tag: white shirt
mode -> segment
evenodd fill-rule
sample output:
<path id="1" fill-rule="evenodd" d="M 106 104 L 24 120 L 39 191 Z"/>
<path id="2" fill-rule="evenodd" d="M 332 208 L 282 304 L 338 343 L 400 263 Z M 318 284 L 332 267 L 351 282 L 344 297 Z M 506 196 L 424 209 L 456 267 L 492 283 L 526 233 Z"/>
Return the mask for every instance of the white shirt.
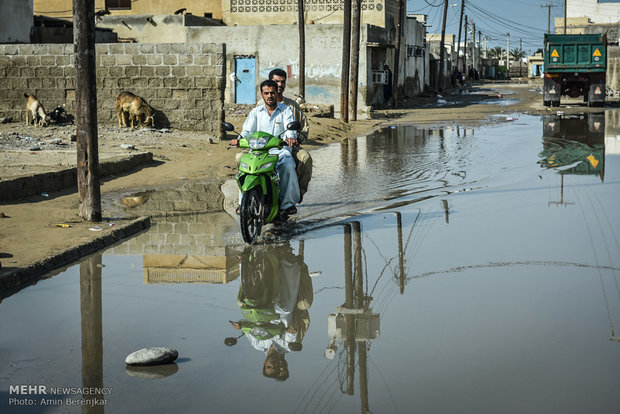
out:
<path id="1" fill-rule="evenodd" d="M 286 126 L 291 122 L 295 121 L 293 113 L 290 107 L 278 102 L 276 108 L 270 116 L 265 104 L 255 108 L 251 111 L 243 125 L 241 136 L 245 137 L 254 132 L 259 131 L 265 132 L 278 137 L 282 132 L 286 131 L 283 136 L 285 138 L 292 138 L 296 139 L 296 131 L 286 130 Z"/>

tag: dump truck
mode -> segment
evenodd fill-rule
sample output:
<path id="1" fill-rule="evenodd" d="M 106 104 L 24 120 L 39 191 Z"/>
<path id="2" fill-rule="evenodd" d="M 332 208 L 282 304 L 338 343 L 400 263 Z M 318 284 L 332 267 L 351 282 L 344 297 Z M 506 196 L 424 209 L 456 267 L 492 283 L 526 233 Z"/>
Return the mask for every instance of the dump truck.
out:
<path id="1" fill-rule="evenodd" d="M 583 95 L 583 100 L 590 106 L 604 106 L 607 64 L 606 34 L 568 34 L 564 35 L 552 34 L 545 34 L 544 61 L 544 81 L 543 102 L 545 106 L 559 106 L 562 95 L 575 98 Z"/>

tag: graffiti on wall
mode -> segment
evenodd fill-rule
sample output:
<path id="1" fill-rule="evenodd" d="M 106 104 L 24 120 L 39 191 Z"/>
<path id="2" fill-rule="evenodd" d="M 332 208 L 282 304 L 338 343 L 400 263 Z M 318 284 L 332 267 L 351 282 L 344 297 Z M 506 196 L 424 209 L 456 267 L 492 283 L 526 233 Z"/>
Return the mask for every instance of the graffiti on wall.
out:
<path id="1" fill-rule="evenodd" d="M 319 79 L 327 77 L 340 78 L 341 72 L 341 64 L 331 65 L 327 65 L 321 64 L 317 65 L 313 64 L 306 64 L 304 72 L 307 79 Z M 288 63 L 282 65 L 279 61 L 275 63 L 270 61 L 266 68 L 261 70 L 260 73 L 262 77 L 267 78 L 270 71 L 274 69 L 279 68 L 286 70 L 288 78 L 299 78 L 299 59 L 294 59 L 296 60 L 289 59 Z"/>

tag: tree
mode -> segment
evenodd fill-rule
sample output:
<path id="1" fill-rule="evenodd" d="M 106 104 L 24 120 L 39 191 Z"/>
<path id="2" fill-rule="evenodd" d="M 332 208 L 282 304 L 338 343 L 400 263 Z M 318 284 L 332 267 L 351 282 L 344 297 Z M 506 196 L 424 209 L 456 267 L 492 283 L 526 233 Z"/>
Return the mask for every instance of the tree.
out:
<path id="1" fill-rule="evenodd" d="M 521 49 L 517 48 L 510 50 L 510 56 L 512 60 L 520 62 L 526 55 L 525 51 Z"/>
<path id="2" fill-rule="evenodd" d="M 489 58 L 498 58 L 498 59 L 502 58 L 503 55 L 505 51 L 501 46 L 496 46 L 488 50 L 488 54 Z"/>

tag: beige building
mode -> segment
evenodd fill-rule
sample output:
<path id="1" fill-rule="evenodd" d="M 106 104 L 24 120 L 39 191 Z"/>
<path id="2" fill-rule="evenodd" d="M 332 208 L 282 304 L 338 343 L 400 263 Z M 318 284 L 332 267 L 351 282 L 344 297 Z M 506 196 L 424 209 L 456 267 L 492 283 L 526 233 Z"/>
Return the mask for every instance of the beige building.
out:
<path id="1" fill-rule="evenodd" d="M 184 9 L 182 13 L 187 14 L 215 19 L 222 19 L 222 0 L 151 0 L 147 1 L 117 0 L 95 0 L 95 11 L 105 10 L 107 8 L 110 12 L 109 16 L 146 15 L 172 15 L 179 10 Z M 34 14 L 63 19 L 72 19 L 72 14 L 73 0 L 34 0 Z"/>

